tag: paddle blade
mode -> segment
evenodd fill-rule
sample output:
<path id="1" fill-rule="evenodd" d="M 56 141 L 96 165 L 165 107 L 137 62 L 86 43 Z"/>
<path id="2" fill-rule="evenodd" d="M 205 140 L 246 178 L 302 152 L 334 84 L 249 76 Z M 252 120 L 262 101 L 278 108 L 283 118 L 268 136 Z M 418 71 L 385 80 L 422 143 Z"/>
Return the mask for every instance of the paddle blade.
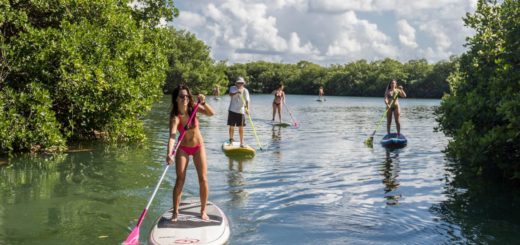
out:
<path id="1" fill-rule="evenodd" d="M 138 245 L 139 243 L 139 226 L 136 226 L 131 232 L 127 238 L 123 243 L 125 245 Z"/>
<path id="2" fill-rule="evenodd" d="M 364 143 L 368 146 L 371 147 L 373 146 L 373 136 L 372 136 L 368 138 L 367 138 Z"/>

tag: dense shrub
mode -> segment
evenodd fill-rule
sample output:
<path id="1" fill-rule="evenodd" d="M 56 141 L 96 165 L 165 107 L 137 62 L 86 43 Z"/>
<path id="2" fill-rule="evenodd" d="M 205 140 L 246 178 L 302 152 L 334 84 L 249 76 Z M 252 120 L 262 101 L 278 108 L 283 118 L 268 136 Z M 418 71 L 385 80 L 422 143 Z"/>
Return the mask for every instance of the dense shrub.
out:
<path id="1" fill-rule="evenodd" d="M 52 104 L 52 100 L 49 92 L 36 83 L 30 83 L 21 91 L 15 91 L 11 88 L 7 88 L 0 90 L 0 148 L 2 152 L 17 151 L 54 151 L 59 150 L 64 147 L 65 141 L 59 130 L 60 126 L 55 117 L 55 113 L 51 110 Z"/>
<path id="2" fill-rule="evenodd" d="M 162 95 L 162 89 L 168 65 L 162 41 L 164 35 L 156 26 L 162 17 L 170 21 L 177 13 L 172 0 L 143 0 L 139 1 L 101 0 L 83 1 L 71 0 L 49 1 L 28 0 L 24 1 L 0 1 L 0 46 L 2 50 L 0 76 L 0 92 L 7 101 L 1 101 L 4 109 L 0 122 L 4 131 L 16 129 L 13 136 L 2 137 L 1 151 L 27 150 L 36 145 L 50 150 L 52 144 L 58 149 L 63 145 L 63 141 L 94 137 L 112 140 L 140 140 L 144 138 L 143 125 L 140 119 Z M 37 134 L 28 129 L 28 123 L 35 123 L 29 129 L 42 126 Z"/>
<path id="3" fill-rule="evenodd" d="M 520 1 L 506 0 L 500 3 L 480 0 L 475 13 L 467 16 L 464 23 L 476 31 L 475 35 L 469 38 L 467 43 L 468 51 L 461 57 L 457 71 L 450 76 L 451 95 L 444 97 L 442 103 L 437 112 L 441 130 L 453 137 L 453 141 L 449 144 L 448 152 L 460 161 L 462 172 L 472 175 L 491 174 L 500 176 L 510 180 L 520 180 L 520 42 Z"/>

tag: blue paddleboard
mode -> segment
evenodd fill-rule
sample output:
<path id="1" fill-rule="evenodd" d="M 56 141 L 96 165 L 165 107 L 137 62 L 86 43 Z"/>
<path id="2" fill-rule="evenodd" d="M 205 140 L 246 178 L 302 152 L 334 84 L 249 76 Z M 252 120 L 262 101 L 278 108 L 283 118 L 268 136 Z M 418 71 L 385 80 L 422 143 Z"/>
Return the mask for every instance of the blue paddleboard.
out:
<path id="1" fill-rule="evenodd" d="M 391 133 L 386 135 L 385 135 L 381 141 L 382 146 L 389 148 L 401 148 L 406 146 L 407 145 L 407 141 L 406 137 L 402 134 L 397 135 L 397 133 Z"/>

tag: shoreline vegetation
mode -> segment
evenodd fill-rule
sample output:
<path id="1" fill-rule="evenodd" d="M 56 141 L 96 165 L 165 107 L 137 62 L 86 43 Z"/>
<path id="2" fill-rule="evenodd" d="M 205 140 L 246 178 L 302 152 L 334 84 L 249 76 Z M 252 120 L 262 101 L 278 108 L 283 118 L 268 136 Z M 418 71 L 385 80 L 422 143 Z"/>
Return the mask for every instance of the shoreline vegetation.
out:
<path id="1" fill-rule="evenodd" d="M 0 155 L 16 152 L 64 152 L 68 143 L 85 139 L 118 142 L 141 142 L 145 140 L 142 118 L 161 97 L 182 81 L 198 92 L 208 94 L 217 86 L 223 91 L 239 76 L 245 77 L 252 93 L 270 93 L 278 84 L 283 83 L 288 94 L 318 94 L 318 88 L 323 85 L 326 95 L 382 97 L 389 81 L 396 78 L 411 98 L 443 98 L 437 116 L 440 131 L 453 138 L 447 152 L 458 159 L 470 175 L 480 176 L 485 172 L 494 172 L 508 180 L 520 180 L 520 111 L 518 47 L 519 34 L 518 1 L 506 0 L 500 2 L 479 0 L 476 12 L 464 17 L 465 25 L 475 30 L 475 36 L 467 38 L 467 53 L 431 64 L 425 59 L 410 60 L 404 63 L 390 58 L 375 61 L 359 60 L 343 64 L 323 66 L 307 61 L 289 64 L 258 61 L 242 64 L 228 64 L 224 61 L 214 61 L 210 56 L 210 48 L 193 34 L 170 27 L 159 27 L 160 20 L 172 21 L 179 13 L 172 0 L 130 1 L 111 0 L 78 2 L 73 0 L 54 2 L 30 0 L 21 5 L 7 2 L 0 5 L 3 14 L 0 21 Z"/>

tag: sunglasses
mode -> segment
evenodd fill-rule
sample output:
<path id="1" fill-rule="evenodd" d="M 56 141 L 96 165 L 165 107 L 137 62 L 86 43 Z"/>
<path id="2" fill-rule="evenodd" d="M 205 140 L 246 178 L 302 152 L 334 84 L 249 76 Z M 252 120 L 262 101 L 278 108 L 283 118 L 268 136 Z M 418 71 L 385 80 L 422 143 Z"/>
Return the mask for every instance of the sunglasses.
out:
<path id="1" fill-rule="evenodd" d="M 185 99 L 189 97 L 189 95 L 179 95 L 178 97 L 181 99 Z"/>

